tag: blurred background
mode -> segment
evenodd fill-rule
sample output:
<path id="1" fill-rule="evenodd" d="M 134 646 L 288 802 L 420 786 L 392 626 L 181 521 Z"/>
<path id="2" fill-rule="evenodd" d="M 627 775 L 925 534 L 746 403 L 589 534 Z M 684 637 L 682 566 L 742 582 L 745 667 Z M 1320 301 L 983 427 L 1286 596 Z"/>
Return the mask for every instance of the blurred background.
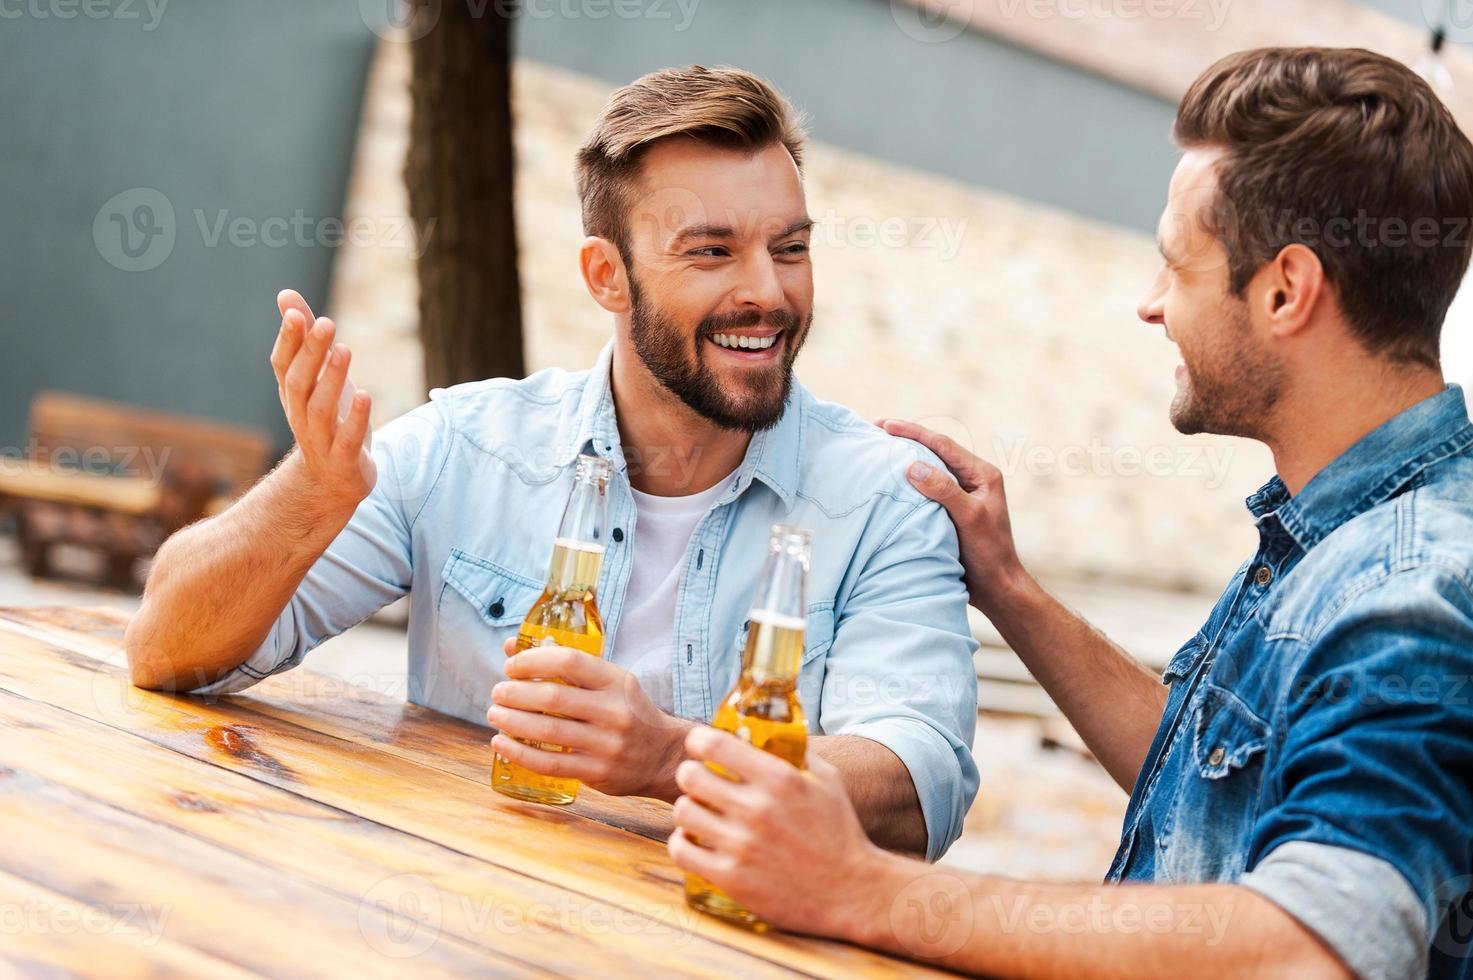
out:
<path id="1" fill-rule="evenodd" d="M 1169 137 L 1176 102 L 1196 75 L 1227 52 L 1272 44 L 1373 47 L 1419 68 L 1466 126 L 1473 112 L 1473 0 L 356 0 L 195 4 L 162 0 L 0 0 L 0 226 L 0 604 L 134 605 L 150 553 L 175 528 L 226 506 L 290 446 L 267 357 L 279 323 L 273 297 L 290 285 L 336 319 L 381 423 L 423 402 L 430 387 L 476 378 L 590 364 L 611 329 L 576 274 L 579 218 L 572 155 L 612 88 L 664 65 L 735 64 L 768 77 L 808 115 L 812 141 L 805 179 L 815 230 L 816 322 L 798 374 L 815 393 L 869 416 L 911 417 L 948 433 L 1004 468 L 1022 555 L 1044 580 L 1150 665 L 1160 666 L 1192 632 L 1256 538 L 1241 501 L 1273 472 L 1264 449 L 1238 440 L 1180 436 L 1167 423 L 1175 349 L 1133 313 L 1158 264 L 1153 235 L 1176 156 Z M 950 862 L 1021 875 L 1098 878 L 1111 856 L 1125 797 L 1095 765 L 987 623 L 977 616 L 982 792 Z M 402 610 L 392 609 L 313 652 L 309 665 L 403 696 Z M 1464 290 L 1444 332 L 1448 379 L 1473 383 L 1473 296 Z"/>

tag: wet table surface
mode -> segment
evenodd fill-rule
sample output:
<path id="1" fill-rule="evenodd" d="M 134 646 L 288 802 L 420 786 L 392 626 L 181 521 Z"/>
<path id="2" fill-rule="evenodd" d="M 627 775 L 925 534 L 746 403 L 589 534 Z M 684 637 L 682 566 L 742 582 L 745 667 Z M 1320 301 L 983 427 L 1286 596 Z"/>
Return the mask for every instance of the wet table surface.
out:
<path id="1" fill-rule="evenodd" d="M 133 976 L 574 975 L 840 976 L 932 973 L 917 965 L 852 946 L 779 933 L 758 935 L 698 914 L 683 904 L 682 877 L 665 852 L 669 807 L 655 801 L 609 798 L 585 789 L 571 808 L 542 807 L 510 800 L 489 789 L 489 730 L 301 668 L 272 677 L 243 694 L 217 698 L 144 692 L 128 684 L 121 644 L 126 617 L 113 609 L 0 607 L 0 918 L 0 963 L 24 974 Z"/>

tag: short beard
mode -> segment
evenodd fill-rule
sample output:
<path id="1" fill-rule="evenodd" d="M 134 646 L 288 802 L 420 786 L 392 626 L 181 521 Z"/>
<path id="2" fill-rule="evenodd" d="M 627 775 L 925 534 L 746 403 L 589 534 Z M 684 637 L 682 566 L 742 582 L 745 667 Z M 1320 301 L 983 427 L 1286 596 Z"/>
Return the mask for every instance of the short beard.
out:
<path id="1" fill-rule="evenodd" d="M 759 312 L 707 317 L 696 327 L 694 361 L 687 346 L 689 336 L 660 311 L 647 303 L 631 274 L 631 337 L 635 351 L 655 379 L 695 413 L 723 429 L 754 433 L 774 428 L 783 416 L 793 383 L 793 363 L 806 338 L 812 319 L 811 313 L 799 332 L 798 316 L 787 310 L 769 312 L 765 320 L 784 331 L 785 352 L 781 364 L 751 379 L 745 399 L 733 397 L 703 361 L 703 343 L 708 336 L 728 330 L 755 326 L 764 320 Z"/>
<path id="2" fill-rule="evenodd" d="M 1171 405 L 1170 416 L 1173 426 L 1184 435 L 1210 434 L 1262 439 L 1268 430 L 1273 412 L 1283 395 L 1286 383 L 1286 371 L 1278 360 L 1255 345 L 1246 308 L 1237 305 L 1232 311 L 1224 328 L 1202 345 L 1203 349 L 1189 358 L 1184 347 L 1181 351 L 1188 375 Z"/>

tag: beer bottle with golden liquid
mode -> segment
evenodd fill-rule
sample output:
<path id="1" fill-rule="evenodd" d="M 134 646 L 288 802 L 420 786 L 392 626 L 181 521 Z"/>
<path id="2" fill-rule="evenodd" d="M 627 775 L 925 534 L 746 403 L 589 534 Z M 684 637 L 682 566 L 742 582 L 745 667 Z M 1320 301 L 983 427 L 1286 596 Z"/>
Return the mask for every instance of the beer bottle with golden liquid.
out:
<path id="1" fill-rule="evenodd" d="M 515 648 L 517 654 L 535 646 L 553 645 L 572 648 L 596 657 L 603 654 L 604 631 L 595 596 L 604 553 L 603 543 L 607 508 L 607 487 L 612 464 L 597 456 L 579 455 L 576 465 L 574 484 L 559 527 L 544 591 L 522 623 Z M 524 801 L 558 805 L 571 804 L 576 798 L 580 783 L 576 778 L 542 776 L 497 754 L 493 766 L 491 784 L 498 792 Z M 520 740 L 547 751 L 568 751 L 563 746 Z"/>
<path id="2" fill-rule="evenodd" d="M 718 707 L 712 720 L 712 726 L 728 732 L 800 768 L 805 768 L 807 731 L 796 687 L 802 658 L 806 623 L 806 580 L 810 562 L 811 531 L 777 524 L 773 527 L 760 582 L 751 610 L 741 673 L 736 685 Z M 766 931 L 770 926 L 699 875 L 686 875 L 685 898 L 691 906 L 756 931 Z M 722 767 L 708 763 L 715 772 L 729 775 Z"/>

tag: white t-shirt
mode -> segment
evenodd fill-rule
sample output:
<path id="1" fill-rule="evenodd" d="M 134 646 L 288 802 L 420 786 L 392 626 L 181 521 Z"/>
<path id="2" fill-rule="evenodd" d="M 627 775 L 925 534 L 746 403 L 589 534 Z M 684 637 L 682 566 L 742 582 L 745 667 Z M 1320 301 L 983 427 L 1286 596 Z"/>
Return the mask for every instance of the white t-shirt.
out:
<path id="1" fill-rule="evenodd" d="M 673 669 L 675 608 L 685 555 L 693 530 L 711 506 L 726 490 L 738 475 L 734 471 L 716 485 L 697 494 L 677 497 L 654 496 L 632 489 L 638 517 L 632 538 L 633 562 L 612 658 L 613 663 L 633 673 L 653 702 L 664 711 L 673 713 Z"/>

